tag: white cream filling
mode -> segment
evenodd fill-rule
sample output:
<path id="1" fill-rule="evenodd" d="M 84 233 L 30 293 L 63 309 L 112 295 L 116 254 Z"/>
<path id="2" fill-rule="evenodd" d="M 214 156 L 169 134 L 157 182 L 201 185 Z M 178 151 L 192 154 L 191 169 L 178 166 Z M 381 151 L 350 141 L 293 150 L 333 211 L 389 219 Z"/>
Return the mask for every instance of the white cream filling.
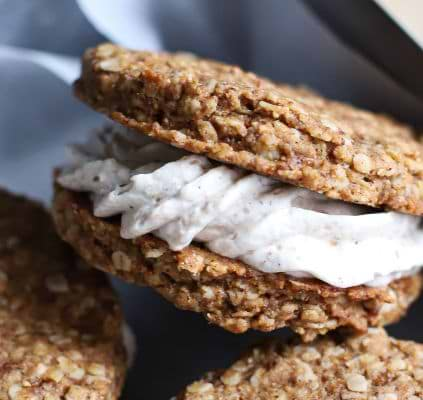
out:
<path id="1" fill-rule="evenodd" d="M 268 273 L 282 272 L 297 277 L 315 277 L 334 286 L 343 288 L 364 284 L 374 286 L 385 285 L 395 279 L 415 272 L 423 263 L 423 231 L 420 226 L 420 218 L 395 212 L 376 212 L 372 208 L 329 199 L 322 195 L 233 167 L 214 163 L 202 156 L 192 155 L 166 145 L 152 141 L 132 132 L 110 127 L 97 133 L 88 144 L 71 147 L 72 163 L 58 178 L 59 183 L 68 189 L 91 193 L 94 204 L 94 213 L 98 218 L 122 214 L 121 237 L 128 239 L 151 233 L 166 241 L 172 250 L 181 250 L 194 241 L 200 242 L 215 253 L 242 261 L 256 269 Z"/>

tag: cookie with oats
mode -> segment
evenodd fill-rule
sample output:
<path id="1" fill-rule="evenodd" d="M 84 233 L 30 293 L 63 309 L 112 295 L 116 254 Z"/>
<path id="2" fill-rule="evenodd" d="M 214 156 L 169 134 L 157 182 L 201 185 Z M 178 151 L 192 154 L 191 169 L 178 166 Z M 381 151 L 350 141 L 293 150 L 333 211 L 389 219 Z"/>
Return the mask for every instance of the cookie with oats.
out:
<path id="1" fill-rule="evenodd" d="M 277 84 L 236 67 L 198 58 L 192 55 L 133 51 L 110 44 L 104 44 L 85 52 L 81 77 L 75 84 L 75 92 L 80 99 L 124 125 L 157 139 L 192 152 L 204 154 L 208 157 L 322 193 L 331 198 L 378 207 L 382 207 L 410 214 L 423 215 L 423 148 L 416 138 L 416 131 L 388 117 L 361 110 L 348 105 L 326 99 L 305 89 Z"/>
<path id="2" fill-rule="evenodd" d="M 401 400 L 417 400 L 423 398 L 423 345 L 413 342 L 392 339 L 383 329 L 371 329 L 367 334 L 345 338 L 333 335 L 321 338 L 310 344 L 306 345 L 296 341 L 285 343 L 275 341 L 255 348 L 242 357 L 226 370 L 208 373 L 200 380 L 188 386 L 176 400 L 225 400 L 229 399 L 246 400 L 267 400 L 271 399 L 286 400 L 302 399 L 307 400 L 325 399 L 329 400 L 348 399 Z"/>
<path id="3" fill-rule="evenodd" d="M 68 246 L 57 238 L 49 216 L 39 204 L 0 190 L 0 399 L 116 399 L 120 395 L 127 367 L 126 357 L 122 334 L 123 320 L 121 309 L 105 275 L 82 265 Z"/>
<path id="4" fill-rule="evenodd" d="M 315 279 L 297 279 L 281 273 L 270 274 L 257 271 L 241 262 L 217 255 L 196 244 L 191 245 L 181 251 L 171 251 L 165 242 L 151 235 L 142 236 L 132 240 L 123 239 L 120 235 L 120 221 L 118 217 L 106 219 L 97 218 L 92 213 L 92 205 L 88 195 L 67 190 L 56 184 L 55 197 L 53 203 L 53 217 L 60 236 L 72 245 L 87 263 L 109 272 L 129 282 L 150 286 L 179 308 L 200 312 L 211 322 L 235 333 L 241 333 L 249 329 L 269 331 L 286 326 L 291 327 L 307 341 L 312 340 L 317 335 L 342 326 L 359 331 L 364 331 L 370 326 L 380 326 L 397 320 L 405 313 L 409 305 L 418 296 L 423 278 L 418 274 L 395 281 L 388 286 L 380 288 L 361 286 L 345 289 L 338 289 Z"/>

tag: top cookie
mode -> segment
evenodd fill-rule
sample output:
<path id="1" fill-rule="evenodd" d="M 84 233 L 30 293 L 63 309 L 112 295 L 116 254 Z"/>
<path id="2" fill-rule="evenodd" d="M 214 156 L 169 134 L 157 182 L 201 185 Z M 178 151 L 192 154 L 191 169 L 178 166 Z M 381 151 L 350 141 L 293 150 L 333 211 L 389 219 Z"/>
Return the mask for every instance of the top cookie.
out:
<path id="1" fill-rule="evenodd" d="M 277 84 L 236 67 L 198 58 L 192 55 L 132 51 L 110 44 L 105 44 L 85 51 L 82 75 L 75 85 L 76 94 L 91 106 L 123 124 L 150 136 L 192 152 L 204 154 L 211 158 L 238 166 L 325 194 L 331 198 L 378 207 L 382 207 L 417 215 L 423 215 L 423 147 L 416 139 L 413 129 L 388 117 L 360 110 L 348 105 L 325 99 L 305 89 Z"/>
<path id="2" fill-rule="evenodd" d="M 105 276 L 97 271 L 77 264 L 77 258 L 68 246 L 57 237 L 48 214 L 38 204 L 0 190 L 0 399 L 64 399 L 68 400 L 85 399 L 117 399 L 120 395 L 127 367 L 125 350 L 122 337 L 123 317 L 116 297 Z"/>

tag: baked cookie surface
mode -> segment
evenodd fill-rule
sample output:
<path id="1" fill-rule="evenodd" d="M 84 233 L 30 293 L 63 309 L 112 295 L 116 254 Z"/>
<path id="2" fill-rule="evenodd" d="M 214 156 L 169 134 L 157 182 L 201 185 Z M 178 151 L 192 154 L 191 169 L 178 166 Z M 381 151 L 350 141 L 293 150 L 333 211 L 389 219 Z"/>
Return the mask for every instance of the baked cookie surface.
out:
<path id="1" fill-rule="evenodd" d="M 179 252 L 171 251 L 165 242 L 151 235 L 147 235 L 131 240 L 121 239 L 119 219 L 103 219 L 93 216 L 91 203 L 87 195 L 70 191 L 56 185 L 53 214 L 57 229 L 61 237 L 72 245 L 87 263 L 118 276 L 127 281 L 150 286 L 179 308 L 203 313 L 209 321 L 235 333 L 241 333 L 249 329 L 271 331 L 288 325 L 308 341 L 318 335 L 342 326 L 363 332 L 370 326 L 380 326 L 397 320 L 404 314 L 412 301 L 418 296 L 421 286 L 421 278 L 419 274 L 392 282 L 388 287 L 378 288 L 360 286 L 341 290 L 314 279 L 296 279 L 281 273 L 269 274 L 257 271 L 240 262 L 217 255 L 197 245 L 192 245 Z"/>
<path id="2" fill-rule="evenodd" d="M 116 297 L 104 275 L 81 264 L 69 247 L 57 237 L 49 216 L 39 204 L 0 190 L 0 399 L 76 399 L 116 399 L 120 395 L 127 367 L 126 356 L 122 338 L 123 316 Z"/>
<path id="3" fill-rule="evenodd" d="M 85 53 L 81 78 L 74 84 L 77 96 L 97 110 L 101 111 L 120 123 L 152 137 L 192 152 L 204 154 L 211 158 L 244 168 L 322 193 L 331 198 L 394 210 L 423 216 L 423 147 L 415 138 L 416 134 L 413 129 L 388 117 L 360 110 L 348 105 L 328 100 L 304 89 L 277 84 L 236 67 L 198 58 L 191 55 L 132 51 L 110 44 L 103 44 Z"/>
<path id="4" fill-rule="evenodd" d="M 348 399 L 419 400 L 423 395 L 423 371 L 422 367 L 423 345 L 408 341 L 391 339 L 383 329 L 372 329 L 362 336 L 353 336 L 345 339 L 329 335 L 310 344 L 272 342 L 255 348 L 225 370 L 206 374 L 204 378 L 188 386 L 177 400 L 228 400 L 267 400 L 271 399 L 286 400 L 296 399 L 313 400 L 325 399 L 329 400 Z"/>

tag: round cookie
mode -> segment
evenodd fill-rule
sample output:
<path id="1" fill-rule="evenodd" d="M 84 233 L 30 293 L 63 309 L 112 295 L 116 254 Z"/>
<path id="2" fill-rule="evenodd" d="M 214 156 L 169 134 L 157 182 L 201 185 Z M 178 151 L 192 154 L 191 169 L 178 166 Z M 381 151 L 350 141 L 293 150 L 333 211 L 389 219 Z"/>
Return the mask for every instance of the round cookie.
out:
<path id="1" fill-rule="evenodd" d="M 0 190 L 0 399 L 64 399 L 69 400 L 92 399 L 117 399 L 120 395 L 127 367 L 126 354 L 122 338 L 123 321 L 122 312 L 116 297 L 105 276 L 101 273 L 82 265 L 68 246 L 57 238 L 51 219 L 43 208 L 36 203 Z"/>
<path id="2" fill-rule="evenodd" d="M 308 345 L 295 342 L 288 343 L 274 342 L 255 348 L 226 370 L 206 374 L 204 378 L 188 386 L 176 400 L 224 400 L 228 399 L 241 400 L 292 400 L 296 399 L 311 400 L 324 399 L 328 400 L 349 399 L 400 400 L 417 400 L 423 397 L 423 345 L 408 341 L 391 339 L 383 329 L 371 329 L 367 334 L 342 339 L 331 334 Z"/>
<path id="3" fill-rule="evenodd" d="M 82 77 L 75 84 L 76 95 L 88 104 L 126 126 L 172 145 L 269 176 L 322 193 L 331 198 L 394 210 L 423 216 L 423 148 L 416 138 L 416 131 L 385 116 L 363 111 L 348 105 L 328 100 L 304 89 L 277 84 L 236 67 L 198 58 L 193 55 L 131 51 L 111 44 L 103 44 L 84 53 Z"/>
<path id="4" fill-rule="evenodd" d="M 339 289 L 314 279 L 296 279 L 284 274 L 266 274 L 253 269 L 243 263 L 217 255 L 197 245 L 192 245 L 178 252 L 171 251 L 165 242 L 151 235 L 147 235 L 131 240 L 121 239 L 119 218 L 105 219 L 96 218 L 92 213 L 92 206 L 88 195 L 70 191 L 56 185 L 55 198 L 53 204 L 53 217 L 60 236 L 72 245 L 79 254 L 90 264 L 118 276 L 127 281 L 152 287 L 167 299 L 180 308 L 203 313 L 209 321 L 235 333 L 241 333 L 251 328 L 264 331 L 269 331 L 286 326 L 291 327 L 307 341 L 311 340 L 318 334 L 323 334 L 338 327 L 343 326 L 359 331 L 364 331 L 370 326 L 380 326 L 394 321 L 400 318 L 420 292 L 422 278 L 420 274 L 392 282 L 388 287 L 378 288 L 360 286 L 347 289 Z"/>

